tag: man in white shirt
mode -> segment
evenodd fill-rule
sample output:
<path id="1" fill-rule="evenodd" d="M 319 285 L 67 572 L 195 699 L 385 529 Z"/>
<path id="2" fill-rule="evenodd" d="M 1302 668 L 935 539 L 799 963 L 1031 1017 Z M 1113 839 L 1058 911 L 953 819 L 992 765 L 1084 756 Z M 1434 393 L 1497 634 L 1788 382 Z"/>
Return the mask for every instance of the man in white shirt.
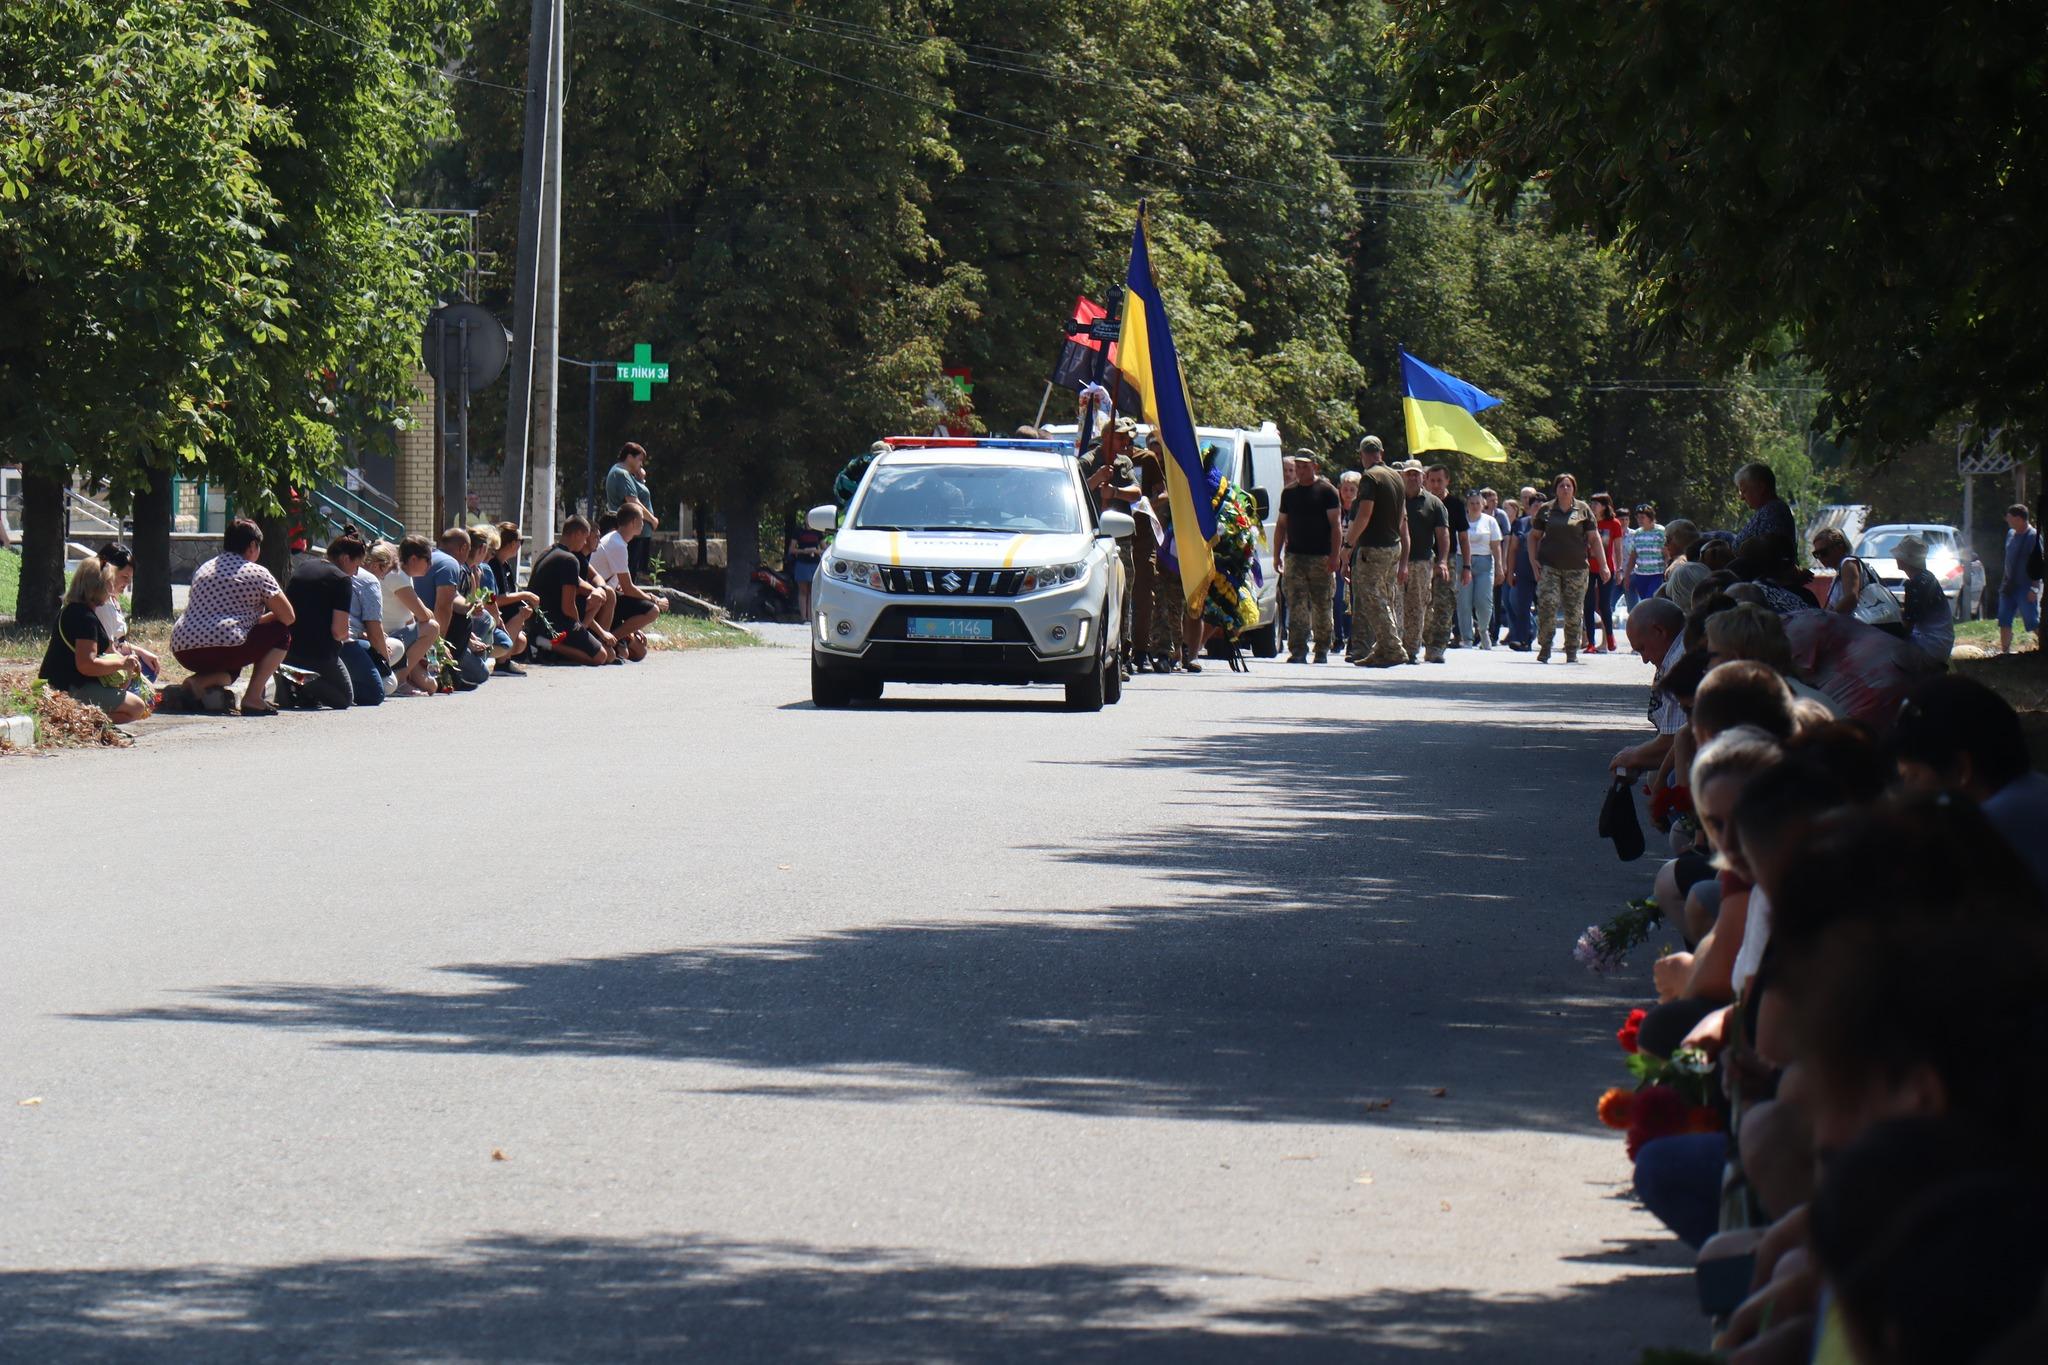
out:
<path id="1" fill-rule="evenodd" d="M 644 523 L 645 513 L 637 501 L 628 500 L 618 509 L 616 526 L 602 537 L 590 554 L 590 567 L 594 575 L 617 595 L 609 628 L 618 640 L 618 656 L 636 661 L 644 659 L 648 648 L 643 629 L 661 613 L 663 605 L 633 581 L 630 547 Z"/>

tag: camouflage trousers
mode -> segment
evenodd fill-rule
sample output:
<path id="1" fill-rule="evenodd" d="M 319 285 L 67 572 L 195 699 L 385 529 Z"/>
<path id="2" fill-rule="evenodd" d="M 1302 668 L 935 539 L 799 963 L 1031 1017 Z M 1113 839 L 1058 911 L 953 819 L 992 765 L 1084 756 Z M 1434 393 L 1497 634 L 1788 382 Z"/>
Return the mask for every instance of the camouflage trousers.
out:
<path id="1" fill-rule="evenodd" d="M 1148 651 L 1156 655 L 1176 658 L 1183 646 L 1187 614 L 1183 602 L 1183 586 L 1177 572 L 1170 571 L 1162 565 L 1155 577 L 1148 627 Z"/>
<path id="2" fill-rule="evenodd" d="M 1443 658 L 1451 636 L 1455 618 L 1458 581 L 1461 570 L 1460 558 L 1454 554 L 1450 560 L 1450 571 L 1448 577 L 1438 578 L 1432 565 L 1430 598 L 1423 635 L 1423 643 L 1428 656 L 1433 659 Z"/>
<path id="3" fill-rule="evenodd" d="M 1286 558 L 1283 582 L 1288 608 L 1288 649 L 1291 657 L 1304 656 L 1312 631 L 1315 647 L 1319 654 L 1327 654 L 1334 634 L 1333 581 L 1327 556 L 1318 554 L 1290 554 Z"/>
<path id="4" fill-rule="evenodd" d="M 1372 644 L 1366 661 L 1378 664 L 1404 662 L 1406 657 L 1401 645 L 1401 628 L 1396 604 L 1398 599 L 1397 571 L 1401 553 L 1399 545 L 1381 547 L 1360 547 L 1352 567 L 1355 590 L 1353 624 L 1354 635 L 1362 629 Z"/>
<path id="5" fill-rule="evenodd" d="M 1537 628 L 1535 637 L 1539 658 L 1547 659 L 1551 652 L 1553 635 L 1561 616 L 1564 633 L 1564 647 L 1568 658 L 1576 656 L 1582 646 L 1583 610 L 1588 588 L 1589 569 L 1559 569 L 1546 565 L 1539 568 L 1536 607 Z"/>
<path id="6" fill-rule="evenodd" d="M 1363 568 L 1364 549 L 1355 549 L 1352 554 L 1345 582 L 1350 616 L 1346 653 L 1347 660 L 1356 661 L 1365 659 L 1372 649 L 1375 638 L 1374 615 L 1369 602 L 1369 594 Z"/>
<path id="7" fill-rule="evenodd" d="M 1401 644 L 1405 657 L 1418 655 L 1422 648 L 1430 610 L 1434 565 L 1430 559 L 1411 561 L 1408 565 L 1408 576 L 1402 589 L 1403 613 L 1401 628 Z"/>

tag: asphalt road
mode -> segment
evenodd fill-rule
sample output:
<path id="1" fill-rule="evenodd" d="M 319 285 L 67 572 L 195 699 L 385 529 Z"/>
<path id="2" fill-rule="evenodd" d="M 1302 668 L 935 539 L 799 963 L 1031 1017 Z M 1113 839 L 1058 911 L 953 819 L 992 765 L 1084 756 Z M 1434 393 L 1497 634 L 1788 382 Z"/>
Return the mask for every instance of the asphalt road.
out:
<path id="1" fill-rule="evenodd" d="M 1385 674 L 1278 664 L 1136 683 L 1102 715 L 1067 715 L 1051 689 L 895 689 L 878 709 L 813 711 L 802 652 L 784 645 L 492 682 L 482 696 L 393 703 L 376 714 L 154 723 L 134 750 L 0 761 L 0 1356 L 10 1360 L 1373 1361 L 1633 1362 L 1642 1346 L 1700 1344 L 1680 1258 L 1625 1196 L 1626 1160 L 1592 1104 L 1623 1073 L 1611 1033 L 1647 975 L 1597 982 L 1570 961 L 1576 932 L 1643 889 L 1646 865 L 1622 866 L 1593 835 L 1604 756 L 1641 728 L 1644 670 L 1629 657 L 1545 668 L 1503 650 Z"/>

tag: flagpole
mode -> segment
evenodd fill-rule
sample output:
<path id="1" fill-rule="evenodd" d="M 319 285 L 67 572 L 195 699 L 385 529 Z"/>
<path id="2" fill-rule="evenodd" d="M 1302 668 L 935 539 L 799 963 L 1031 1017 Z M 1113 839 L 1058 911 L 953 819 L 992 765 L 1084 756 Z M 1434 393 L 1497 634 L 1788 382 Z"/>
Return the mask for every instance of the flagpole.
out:
<path id="1" fill-rule="evenodd" d="M 1046 410 L 1055 387 L 1052 382 L 1048 379 L 1037 414 L 1032 424 L 1035 429 L 1042 430 Z"/>

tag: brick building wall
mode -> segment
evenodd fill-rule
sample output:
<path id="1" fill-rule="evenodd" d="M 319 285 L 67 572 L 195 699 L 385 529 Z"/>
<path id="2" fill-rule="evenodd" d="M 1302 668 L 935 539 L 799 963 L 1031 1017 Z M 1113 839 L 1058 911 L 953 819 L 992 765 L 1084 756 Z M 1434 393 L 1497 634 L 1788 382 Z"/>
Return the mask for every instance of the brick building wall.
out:
<path id="1" fill-rule="evenodd" d="M 437 513 L 438 504 L 434 380 L 423 371 L 415 376 L 416 394 L 410 405 L 408 425 L 398 434 L 393 495 L 399 506 L 399 514 L 408 531 L 433 536 L 442 525 Z"/>

